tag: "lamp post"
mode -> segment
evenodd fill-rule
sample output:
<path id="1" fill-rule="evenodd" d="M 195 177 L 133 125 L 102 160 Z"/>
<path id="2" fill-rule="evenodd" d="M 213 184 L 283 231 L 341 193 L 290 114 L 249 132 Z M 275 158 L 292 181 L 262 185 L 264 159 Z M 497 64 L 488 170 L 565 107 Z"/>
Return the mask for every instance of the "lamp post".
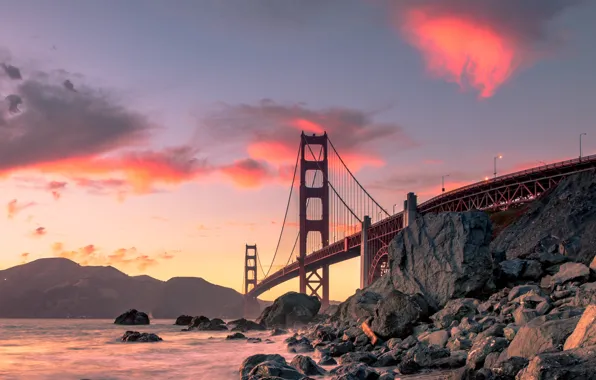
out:
<path id="1" fill-rule="evenodd" d="M 494 176 L 496 179 L 497 175 L 497 159 L 501 159 L 504 157 L 501 155 L 497 156 L 495 156 L 494 159 Z"/>
<path id="2" fill-rule="evenodd" d="M 395 214 L 395 209 L 397 205 L 398 204 L 394 204 L 393 207 L 393 214 Z"/>
<path id="3" fill-rule="evenodd" d="M 446 174 L 448 175 L 443 175 L 442 178 L 442 192 L 445 192 L 445 178 L 450 176 L 450 174 Z"/>
<path id="4" fill-rule="evenodd" d="M 579 158 L 580 162 L 582 158 L 582 136 L 587 135 L 587 133 L 581 133 L 579 137 L 579 145 L 580 151 Z"/>

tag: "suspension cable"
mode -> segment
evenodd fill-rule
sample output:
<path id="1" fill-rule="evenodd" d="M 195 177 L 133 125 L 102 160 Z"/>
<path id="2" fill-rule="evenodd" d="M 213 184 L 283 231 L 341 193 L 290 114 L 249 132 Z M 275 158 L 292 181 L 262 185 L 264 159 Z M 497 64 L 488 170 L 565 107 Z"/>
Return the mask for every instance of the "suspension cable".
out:
<path id="1" fill-rule="evenodd" d="M 340 161 L 346 169 L 352 178 L 358 185 L 375 204 L 376 205 L 388 216 L 390 216 L 390 214 L 378 203 L 376 201 L 359 182 L 352 173 L 343 160 L 335 148 L 328 136 L 328 140 L 333 150 L 336 154 Z"/>

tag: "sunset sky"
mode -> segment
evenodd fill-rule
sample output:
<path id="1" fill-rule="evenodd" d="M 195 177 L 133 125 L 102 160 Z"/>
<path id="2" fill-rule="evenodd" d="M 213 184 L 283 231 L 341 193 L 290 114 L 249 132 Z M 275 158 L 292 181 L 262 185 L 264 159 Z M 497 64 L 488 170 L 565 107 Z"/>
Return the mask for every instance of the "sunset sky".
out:
<path id="1" fill-rule="evenodd" d="M 68 257 L 82 264 L 114 266 L 130 275 L 146 274 L 164 280 L 177 276 L 195 276 L 242 291 L 244 244 L 257 244 L 264 264 L 272 258 L 285 208 L 301 129 L 313 132 L 325 129 L 364 187 L 387 209 L 403 204 L 406 192 L 415 191 L 422 201 L 440 193 L 442 175 L 448 174 L 447 190 L 493 175 L 493 156 L 502 154 L 498 172 L 503 173 L 579 156 L 579 133 L 589 133 L 583 139 L 584 155 L 596 154 L 596 2 L 567 0 L 161 0 L 21 0 L 0 2 L 0 193 L 5 215 L 0 215 L 0 270 L 43 257 Z M 342 301 L 359 286 L 357 259 L 332 266 L 330 296 Z M 268 300 L 298 286 L 295 280 L 262 295 Z"/>

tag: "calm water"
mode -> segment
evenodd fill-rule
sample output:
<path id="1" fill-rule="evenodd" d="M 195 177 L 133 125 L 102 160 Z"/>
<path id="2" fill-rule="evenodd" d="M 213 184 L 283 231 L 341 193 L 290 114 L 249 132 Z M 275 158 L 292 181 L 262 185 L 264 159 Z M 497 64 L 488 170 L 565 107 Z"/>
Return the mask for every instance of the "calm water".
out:
<path id="1" fill-rule="evenodd" d="M 173 326 L 173 320 L 152 320 L 150 326 L 118 326 L 113 324 L 113 320 L 54 319 L 50 320 L 36 319 L 27 320 L 9 319 L 0 319 L 0 379 L 58 379 L 62 380 L 79 379 L 185 379 L 216 380 L 239 379 L 238 369 L 242 361 L 250 355 L 260 353 L 278 353 L 290 360 L 294 354 L 288 354 L 283 341 L 287 336 L 269 337 L 269 332 L 251 332 L 244 334 L 250 337 L 270 338 L 274 344 L 250 344 L 243 341 L 225 341 L 226 332 L 181 332 L 181 326 Z M 157 333 L 165 341 L 154 343 L 124 343 L 119 340 L 123 333 L 129 330 Z"/>

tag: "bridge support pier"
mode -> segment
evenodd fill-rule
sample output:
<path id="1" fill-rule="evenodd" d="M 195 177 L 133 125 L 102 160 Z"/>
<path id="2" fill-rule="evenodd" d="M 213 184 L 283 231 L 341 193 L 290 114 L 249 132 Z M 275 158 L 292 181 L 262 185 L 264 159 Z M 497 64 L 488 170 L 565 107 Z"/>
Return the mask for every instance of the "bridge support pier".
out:
<path id="1" fill-rule="evenodd" d="M 245 245 L 245 272 L 244 291 L 246 295 L 252 288 L 256 287 L 257 283 L 257 245 Z"/>
<path id="2" fill-rule="evenodd" d="M 414 192 L 407 193 L 407 198 L 404 202 L 403 226 L 404 228 L 409 226 L 415 221 L 417 212 L 417 197 Z"/>
<path id="3" fill-rule="evenodd" d="M 371 256 L 369 244 L 368 239 L 368 230 L 371 224 L 371 218 L 368 216 L 364 216 L 364 219 L 362 223 L 361 237 L 360 252 L 360 290 L 369 285 L 369 272 L 371 261 Z"/>

